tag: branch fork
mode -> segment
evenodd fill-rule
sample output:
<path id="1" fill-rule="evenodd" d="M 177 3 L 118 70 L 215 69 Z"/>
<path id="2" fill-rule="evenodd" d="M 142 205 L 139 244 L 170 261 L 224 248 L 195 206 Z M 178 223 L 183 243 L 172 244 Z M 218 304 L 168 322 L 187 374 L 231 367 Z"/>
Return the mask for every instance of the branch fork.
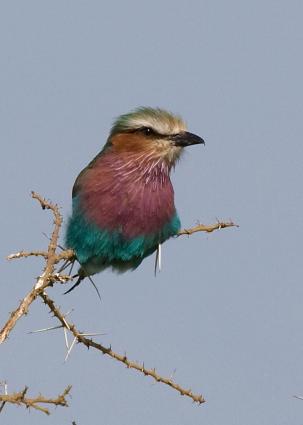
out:
<path id="1" fill-rule="evenodd" d="M 73 250 L 64 250 L 57 254 L 59 234 L 62 223 L 62 218 L 58 206 L 48 201 L 35 192 L 32 192 L 32 198 L 37 200 L 43 209 L 51 210 L 54 218 L 54 226 L 47 251 L 21 251 L 11 254 L 6 258 L 9 260 L 37 256 L 45 258 L 45 266 L 43 272 L 31 290 L 21 301 L 18 307 L 11 314 L 8 320 L 0 331 L 0 344 L 6 340 L 20 318 L 27 313 L 33 301 L 39 296 L 62 325 L 44 329 L 45 330 L 54 329 L 58 327 L 63 327 L 65 334 L 65 339 L 67 342 L 67 331 L 73 334 L 73 340 L 71 344 L 66 342 L 68 351 L 65 359 L 66 361 L 76 341 L 83 344 L 88 348 L 91 347 L 125 365 L 127 368 L 136 370 L 146 376 L 149 376 L 155 380 L 169 386 L 181 394 L 190 398 L 195 402 L 199 404 L 206 402 L 202 396 L 203 395 L 195 394 L 189 389 L 185 389 L 173 381 L 172 377 L 166 378 L 158 374 L 155 369 L 149 369 L 145 367 L 144 363 L 140 364 L 136 362 L 129 360 L 126 354 L 122 355 L 117 353 L 112 350 L 111 346 L 105 347 L 87 336 L 97 335 L 80 332 L 73 323 L 67 321 L 66 316 L 62 314 L 51 298 L 46 294 L 46 289 L 58 282 L 64 284 L 70 280 L 73 280 L 71 276 L 59 273 L 65 269 L 64 265 L 57 273 L 55 270 L 56 266 L 63 260 L 66 264 L 73 263 L 76 259 Z M 27 407 L 31 407 L 49 414 L 48 410 L 39 404 L 50 403 L 58 405 L 67 405 L 65 397 L 70 391 L 70 387 L 67 387 L 64 392 L 55 399 L 47 399 L 42 396 L 30 399 L 26 397 L 27 386 L 23 391 L 9 395 L 4 395 L 0 396 L 0 400 L 2 404 L 1 410 L 6 402 L 25 405 Z M 210 233 L 214 231 L 229 227 L 239 227 L 231 221 L 227 222 L 218 222 L 212 225 L 199 224 L 191 228 L 181 230 L 178 235 L 191 235 L 198 232 L 206 232 Z"/>

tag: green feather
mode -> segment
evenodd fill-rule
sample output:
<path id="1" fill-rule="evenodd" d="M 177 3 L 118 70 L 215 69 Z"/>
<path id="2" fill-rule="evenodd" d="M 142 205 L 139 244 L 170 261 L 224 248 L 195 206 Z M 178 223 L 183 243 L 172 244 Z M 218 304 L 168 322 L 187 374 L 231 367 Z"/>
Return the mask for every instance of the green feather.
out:
<path id="1" fill-rule="evenodd" d="M 74 250 L 78 260 L 82 266 L 89 266 L 90 262 L 99 267 L 105 268 L 111 266 L 119 271 L 123 271 L 129 269 L 134 269 L 139 266 L 143 259 L 153 253 L 157 249 L 158 244 L 177 234 L 180 228 L 180 221 L 177 214 L 167 223 L 163 227 L 160 232 L 154 234 L 142 235 L 132 239 L 127 239 L 118 231 L 109 231 L 99 228 L 94 224 L 89 222 L 77 206 L 77 199 L 74 199 L 74 209 L 72 217 L 69 220 L 66 235 L 66 246 Z"/>

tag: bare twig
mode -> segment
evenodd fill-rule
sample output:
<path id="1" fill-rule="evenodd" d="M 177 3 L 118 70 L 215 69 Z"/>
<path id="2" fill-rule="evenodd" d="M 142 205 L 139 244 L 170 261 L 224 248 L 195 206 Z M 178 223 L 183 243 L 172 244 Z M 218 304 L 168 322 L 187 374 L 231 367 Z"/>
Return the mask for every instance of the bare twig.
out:
<path id="1" fill-rule="evenodd" d="M 0 393 L 0 401 L 2 401 L 3 407 L 5 403 L 17 404 L 18 405 L 23 405 L 27 408 L 33 408 L 37 410 L 41 411 L 48 415 L 50 414 L 49 410 L 40 404 L 51 404 L 57 406 L 64 406 L 64 407 L 68 406 L 66 399 L 66 397 L 69 393 L 71 389 L 71 386 L 68 386 L 63 392 L 63 393 L 59 395 L 55 398 L 47 398 L 41 395 L 37 396 L 38 397 L 30 398 L 26 397 L 26 394 L 29 387 L 25 387 L 23 391 L 17 392 L 11 394 L 7 394 L 1 395 Z"/>
<path id="2" fill-rule="evenodd" d="M 48 258 L 48 252 L 44 251 L 18 251 L 20 252 L 10 254 L 5 258 L 8 260 L 18 259 L 22 258 L 26 258 L 31 256 L 42 257 L 46 259 Z M 71 261 L 75 259 L 75 255 L 73 251 L 69 249 L 67 249 L 54 256 L 55 263 L 57 263 L 61 261 L 62 260 L 67 260 Z"/>
<path id="3" fill-rule="evenodd" d="M 239 227 L 239 226 L 231 221 L 229 222 L 218 222 L 214 224 L 210 225 L 198 224 L 198 225 L 188 229 L 183 229 L 179 231 L 178 236 L 185 235 L 190 235 L 197 232 L 206 232 L 210 233 L 216 230 L 218 230 L 229 227 Z"/>
<path id="4" fill-rule="evenodd" d="M 32 256 L 40 256 L 46 259 L 47 259 L 48 255 L 48 252 L 44 251 L 28 251 L 30 252 L 22 251 L 18 251 L 20 252 L 10 254 L 5 258 L 8 260 L 23 258 L 26 258 Z"/>
<path id="5" fill-rule="evenodd" d="M 195 394 L 189 389 L 185 389 L 176 383 L 170 378 L 163 377 L 158 374 L 155 369 L 148 369 L 142 364 L 129 360 L 127 356 L 119 354 L 113 351 L 111 347 L 105 347 L 91 339 L 85 337 L 84 334 L 78 331 L 74 324 L 68 322 L 68 327 L 70 331 L 74 336 L 74 340 L 85 345 L 87 348 L 92 347 L 118 361 L 126 365 L 127 368 L 134 369 L 142 373 L 146 376 L 150 376 L 156 381 L 167 385 L 178 391 L 182 395 L 189 397 L 195 402 L 200 404 L 205 402 L 204 398 L 200 395 Z M 66 327 L 66 319 L 55 304 L 53 300 L 51 300 L 45 292 L 38 294 L 48 306 L 56 318 L 61 322 L 62 326 Z M 68 354 L 70 353 L 72 346 L 69 350 Z"/>

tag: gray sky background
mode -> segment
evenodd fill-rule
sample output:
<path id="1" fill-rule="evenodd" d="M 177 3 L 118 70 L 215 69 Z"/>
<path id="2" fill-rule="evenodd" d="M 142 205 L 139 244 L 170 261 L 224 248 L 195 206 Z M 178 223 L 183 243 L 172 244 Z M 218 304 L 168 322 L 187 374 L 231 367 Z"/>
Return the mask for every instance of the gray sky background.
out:
<path id="1" fill-rule="evenodd" d="M 38 299 L 27 317 L 22 319 L 0 350 L 0 380 L 6 380 L 12 392 L 27 384 L 33 394 L 57 395 L 68 383 L 73 385 L 69 409 L 57 408 L 49 418 L 38 412 L 6 406 L 0 417 L 0 424 L 69 424 L 146 425 L 162 424 L 253 425 L 303 425 L 303 402 L 291 396 L 303 394 L 303 354 L 302 207 L 302 137 L 303 131 L 302 106 L 302 21 L 303 5 L 301 1 L 139 1 L 25 1 L 0 3 L 0 119 L 2 196 L 0 325 L 33 284 L 41 269 L 41 260 L 33 259 L 5 262 L 4 256 L 19 249 L 44 249 L 47 242 L 42 232 L 50 233 L 52 220 L 29 196 L 31 189 L 60 204 L 65 218 L 70 213 L 72 184 L 77 174 L 102 147 L 114 117 L 140 105 L 159 106 L 182 114 L 191 130 L 206 139 L 206 147 L 190 147 L 172 177 L 176 194 L 176 204 L 184 226 L 232 218 L 241 228 L 170 240 L 163 248 L 163 271 L 155 278 L 153 274 L 154 258 L 147 259 L 138 271 L 120 276 L 107 272 L 94 277 L 103 297 L 101 305 L 91 285 L 83 284 L 68 296 L 62 296 L 64 288 L 58 287 L 48 291 L 65 312 L 73 307 L 72 319 L 81 330 L 107 333 L 98 339 L 122 354 L 125 350 L 131 359 L 141 361 L 166 376 L 175 371 L 175 381 L 205 396 L 207 403 L 199 407 L 170 389 L 82 346 L 75 347 L 68 362 L 64 363 L 65 349 L 62 331 L 30 336 L 28 331 L 57 324 Z"/>

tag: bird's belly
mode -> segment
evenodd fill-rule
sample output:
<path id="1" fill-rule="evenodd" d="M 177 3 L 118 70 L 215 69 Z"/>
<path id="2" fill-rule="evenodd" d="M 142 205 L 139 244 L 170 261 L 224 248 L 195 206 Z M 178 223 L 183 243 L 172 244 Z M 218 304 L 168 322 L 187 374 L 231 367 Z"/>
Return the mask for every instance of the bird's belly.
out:
<path id="1" fill-rule="evenodd" d="M 138 226 L 127 227 L 127 222 L 124 220 L 119 222 L 119 226 L 113 229 L 103 226 L 101 227 L 95 223 L 79 208 L 79 204 L 75 202 L 72 216 L 69 221 L 66 234 L 66 246 L 73 249 L 76 253 L 77 259 L 81 264 L 90 269 L 90 274 L 93 274 L 107 267 L 111 266 L 115 269 L 121 272 L 136 268 L 144 258 L 151 254 L 156 250 L 158 245 L 177 233 L 180 227 L 179 216 L 175 213 L 161 226 L 156 227 L 156 231 L 150 231 L 150 227 L 145 225 L 135 213 L 133 217 L 138 221 Z M 134 235 L 130 234 L 133 229 L 136 231 Z"/>

